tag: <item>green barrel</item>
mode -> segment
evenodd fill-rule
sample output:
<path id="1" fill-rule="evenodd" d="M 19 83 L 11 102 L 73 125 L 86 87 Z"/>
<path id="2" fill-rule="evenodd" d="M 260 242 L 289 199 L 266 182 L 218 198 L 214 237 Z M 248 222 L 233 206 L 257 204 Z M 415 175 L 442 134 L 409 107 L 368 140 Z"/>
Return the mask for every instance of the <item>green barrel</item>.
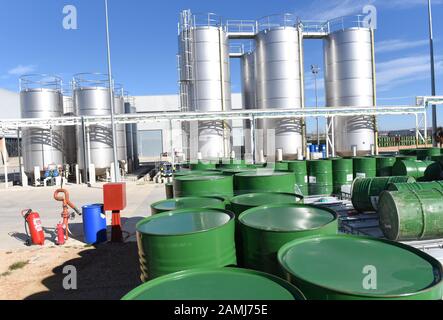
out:
<path id="1" fill-rule="evenodd" d="M 342 187 L 346 185 L 351 185 L 353 181 L 353 159 L 337 158 L 331 159 L 332 163 L 333 173 L 333 186 L 334 190 L 333 193 L 340 196 Z"/>
<path id="2" fill-rule="evenodd" d="M 256 172 L 257 170 L 258 169 L 250 168 L 238 168 L 234 169 L 232 168 L 230 169 L 220 169 L 222 174 L 224 175 L 233 176 L 239 173 L 250 172 Z"/>
<path id="3" fill-rule="evenodd" d="M 288 162 L 287 162 L 281 161 L 283 162 L 276 162 L 275 165 L 275 170 L 278 171 L 288 171 Z"/>
<path id="4" fill-rule="evenodd" d="M 304 196 L 290 193 L 276 193 L 269 192 L 265 193 L 253 193 L 240 195 L 235 197 L 231 199 L 231 209 L 237 217 L 245 211 L 247 210 L 265 205 L 286 204 L 303 203 L 303 197 Z"/>
<path id="5" fill-rule="evenodd" d="M 174 198 L 173 185 L 173 183 L 166 183 L 165 185 L 165 189 L 166 197 L 167 199 L 171 199 Z"/>
<path id="6" fill-rule="evenodd" d="M 199 161 L 196 163 L 190 163 L 190 169 L 193 170 L 200 170 L 198 171 L 205 170 L 215 170 L 216 168 L 216 163 L 208 161 Z"/>
<path id="7" fill-rule="evenodd" d="M 431 156 L 431 161 L 434 161 L 440 163 L 440 165 L 443 165 L 443 155 L 439 155 L 435 156 Z"/>
<path id="8" fill-rule="evenodd" d="M 221 172 L 220 172 L 216 170 L 182 170 L 175 172 L 173 175 L 174 179 L 175 177 L 188 176 L 195 176 L 214 175 L 221 175 Z"/>
<path id="9" fill-rule="evenodd" d="M 165 212 L 187 209 L 200 208 L 226 209 L 226 204 L 224 198 L 212 197 L 187 197 L 183 198 L 178 198 L 165 200 L 161 201 L 151 204 L 151 211 L 153 215 Z"/>
<path id="10" fill-rule="evenodd" d="M 355 209 L 360 212 L 377 211 L 378 203 L 380 195 L 382 192 L 387 190 L 390 184 L 395 183 L 410 183 L 415 182 L 415 179 L 407 176 L 395 176 L 391 177 L 362 178 L 357 178 L 353 183 L 351 192 L 352 196 L 352 203 Z"/>
<path id="11" fill-rule="evenodd" d="M 331 195 L 333 192 L 333 177 L 332 160 L 311 160 L 307 161 L 308 173 L 309 178 L 308 179 L 309 184 L 308 187 L 308 191 L 309 195 Z"/>
<path id="12" fill-rule="evenodd" d="M 143 284 L 130 292 L 121 299 L 124 300 L 185 301 L 193 300 L 222 301 L 230 300 L 253 301 L 284 300 L 305 300 L 304 295 L 295 287 L 291 284 L 278 277 L 253 270 L 249 270 L 232 268 L 225 268 L 221 269 L 200 269 L 188 270 L 166 275 Z"/>
<path id="13" fill-rule="evenodd" d="M 174 180 L 174 193 L 175 197 L 206 196 L 216 196 L 233 197 L 233 176 L 211 175 L 213 176 L 188 176 L 176 177 Z"/>
<path id="14" fill-rule="evenodd" d="M 292 193 L 296 193 L 296 189 L 295 178 L 294 174 L 290 173 L 278 172 L 263 172 L 259 171 L 257 172 L 249 172 L 237 174 L 234 177 L 234 186 L 236 195 L 244 194 L 249 193 L 272 192 Z"/>
<path id="15" fill-rule="evenodd" d="M 307 162 L 303 160 L 301 161 L 288 161 L 288 172 L 294 172 L 296 185 L 298 186 L 300 193 L 304 195 L 308 195 L 309 192 L 308 187 L 308 179 Z"/>
<path id="16" fill-rule="evenodd" d="M 401 176 L 405 176 L 405 175 L 413 177 L 419 181 L 430 181 L 439 179 L 441 176 L 441 168 L 439 163 L 432 161 L 425 161 L 415 160 L 417 161 L 409 160 L 403 160 L 399 161 L 397 160 L 393 168 L 393 175 Z"/>
<path id="17" fill-rule="evenodd" d="M 387 191 L 413 191 L 430 190 L 435 189 L 442 190 L 443 192 L 443 182 L 439 181 L 435 181 L 433 182 L 426 182 L 404 183 L 391 183 L 388 187 Z"/>
<path id="18" fill-rule="evenodd" d="M 353 160 L 353 168 L 354 178 L 369 178 L 376 177 L 377 170 L 376 159 L 371 157 L 354 157 Z"/>
<path id="19" fill-rule="evenodd" d="M 377 156 L 375 157 L 376 161 L 376 173 L 377 177 L 387 177 L 392 176 L 392 169 L 397 159 L 393 156 Z"/>
<path id="20" fill-rule="evenodd" d="M 411 155 L 399 155 L 401 156 L 396 156 L 396 161 L 411 160 L 417 160 L 417 156 Z"/>
<path id="21" fill-rule="evenodd" d="M 441 149 L 439 148 L 424 148 L 422 149 L 418 149 L 416 150 L 417 154 L 417 159 L 420 160 L 431 160 L 431 157 L 434 156 L 440 156 L 441 154 Z"/>
<path id="22" fill-rule="evenodd" d="M 343 235 L 332 235 L 297 239 L 285 245 L 279 250 L 278 257 L 287 279 L 302 291 L 308 300 L 441 300 L 443 296 L 442 267 L 438 260 L 419 250 L 400 243 L 368 237 Z"/>
<path id="23" fill-rule="evenodd" d="M 217 165 L 217 169 L 221 170 L 222 171 L 225 169 L 241 169 L 248 168 L 248 166 L 244 160 L 238 161 L 240 160 L 230 160 L 232 161 L 228 162 L 221 163 Z"/>
<path id="24" fill-rule="evenodd" d="M 401 149 L 403 150 L 399 150 L 399 154 L 407 156 L 417 156 L 417 150 L 415 149 Z"/>
<path id="25" fill-rule="evenodd" d="M 338 233 L 338 221 L 336 213 L 329 209 L 300 204 L 280 204 L 278 205 L 267 205 L 247 210 L 240 215 L 239 220 L 243 245 L 242 247 L 243 261 L 245 267 L 265 272 L 279 276 L 282 275 L 278 262 L 277 255 L 279 249 L 285 244 L 295 239 L 305 237 L 320 235 L 329 235 Z"/>
<path id="26" fill-rule="evenodd" d="M 386 238 L 397 241 L 418 240 L 423 240 L 443 238 L 443 190 L 432 189 L 431 190 L 413 191 L 387 191 L 381 194 L 379 205 L 380 225 Z"/>
<path id="27" fill-rule="evenodd" d="M 235 227 L 235 217 L 233 213 L 219 209 L 185 209 L 158 214 L 140 221 L 136 226 L 138 247 L 141 270 L 141 278 L 144 282 L 163 275 L 185 270 L 197 268 L 217 268 L 236 264 L 236 257 L 234 237 Z"/>

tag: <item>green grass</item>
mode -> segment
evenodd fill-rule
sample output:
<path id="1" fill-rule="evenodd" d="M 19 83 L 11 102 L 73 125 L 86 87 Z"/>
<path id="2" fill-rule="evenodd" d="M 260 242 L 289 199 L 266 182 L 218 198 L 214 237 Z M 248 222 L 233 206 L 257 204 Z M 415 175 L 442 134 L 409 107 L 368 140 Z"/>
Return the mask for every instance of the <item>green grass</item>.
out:
<path id="1" fill-rule="evenodd" d="M 1 274 L 0 273 L 0 277 L 5 277 L 10 275 L 12 273 L 8 271 L 6 272 L 5 272 Z"/>
<path id="2" fill-rule="evenodd" d="M 21 261 L 14 263 L 8 267 L 9 271 L 12 271 L 24 268 L 29 262 L 30 261 Z"/>

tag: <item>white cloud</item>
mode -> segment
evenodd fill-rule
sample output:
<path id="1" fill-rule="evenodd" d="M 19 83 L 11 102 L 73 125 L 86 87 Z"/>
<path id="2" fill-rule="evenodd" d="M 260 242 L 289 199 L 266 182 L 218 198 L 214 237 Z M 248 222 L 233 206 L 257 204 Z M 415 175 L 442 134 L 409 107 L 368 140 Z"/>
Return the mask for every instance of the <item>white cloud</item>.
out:
<path id="1" fill-rule="evenodd" d="M 9 70 L 8 73 L 10 75 L 18 76 L 34 72 L 35 71 L 37 67 L 34 65 L 21 65 L 21 64 L 17 66 L 16 67 Z"/>
<path id="2" fill-rule="evenodd" d="M 383 53 L 396 51 L 414 48 L 425 46 L 429 44 L 429 40 L 423 39 L 425 40 L 418 40 L 412 41 L 400 39 L 391 39 L 393 40 L 388 40 L 380 41 L 376 42 L 375 47 L 376 53 Z"/>

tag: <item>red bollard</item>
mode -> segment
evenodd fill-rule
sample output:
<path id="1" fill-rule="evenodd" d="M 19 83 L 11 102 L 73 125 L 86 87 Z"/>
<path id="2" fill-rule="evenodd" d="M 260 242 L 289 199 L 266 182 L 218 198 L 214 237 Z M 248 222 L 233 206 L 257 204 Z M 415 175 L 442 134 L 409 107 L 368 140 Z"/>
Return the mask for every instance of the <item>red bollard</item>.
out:
<path id="1" fill-rule="evenodd" d="M 126 183 L 108 183 L 110 184 L 105 184 L 103 189 L 104 195 L 104 211 L 112 211 L 111 242 L 123 242 L 122 230 L 121 223 L 120 212 L 125 209 L 126 205 Z"/>

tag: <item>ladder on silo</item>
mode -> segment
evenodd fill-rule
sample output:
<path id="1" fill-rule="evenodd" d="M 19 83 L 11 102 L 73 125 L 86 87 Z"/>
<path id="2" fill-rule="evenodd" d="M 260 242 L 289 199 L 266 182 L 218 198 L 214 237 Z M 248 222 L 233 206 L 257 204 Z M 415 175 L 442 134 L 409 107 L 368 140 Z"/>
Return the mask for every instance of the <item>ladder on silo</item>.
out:
<path id="1" fill-rule="evenodd" d="M 193 63 L 193 57 L 192 18 L 192 14 L 190 10 L 185 10 L 181 12 L 181 16 L 179 29 L 180 41 L 180 53 L 178 57 L 178 68 L 180 83 L 179 81 L 180 89 L 180 96 L 181 110 L 185 112 L 189 110 L 191 103 L 192 95 L 191 97 L 192 84 L 194 80 Z"/>

